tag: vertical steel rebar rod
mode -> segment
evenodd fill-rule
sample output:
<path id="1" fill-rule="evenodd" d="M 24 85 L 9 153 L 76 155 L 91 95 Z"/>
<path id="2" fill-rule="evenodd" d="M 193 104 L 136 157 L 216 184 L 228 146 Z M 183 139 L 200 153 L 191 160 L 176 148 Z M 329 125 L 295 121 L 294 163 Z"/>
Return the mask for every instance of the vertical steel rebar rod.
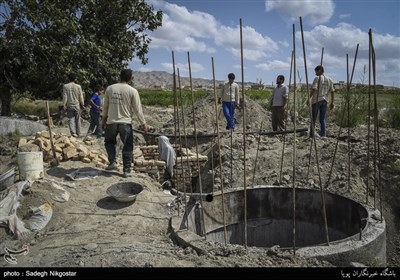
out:
<path id="1" fill-rule="evenodd" d="M 244 236 L 245 246 L 247 249 L 247 226 L 248 228 L 247 219 L 247 194 L 246 171 L 246 111 L 245 98 L 244 79 L 244 75 L 243 52 L 243 39 L 242 24 L 242 20 L 240 17 L 240 38 L 241 60 L 241 67 L 242 89 L 242 99 L 243 121 L 243 163 L 244 169 L 243 167 L 244 176 L 243 180 L 244 194 Z"/>
<path id="2" fill-rule="evenodd" d="M 310 170 L 312 155 L 312 149 L 313 145 L 315 142 L 315 124 L 312 113 L 312 101 L 310 98 L 309 106 L 311 122 L 310 133 L 312 133 L 310 145 L 309 161 L 307 171 L 306 182 L 308 181 Z M 324 48 L 322 48 L 321 55 L 320 64 L 322 67 L 323 63 L 323 60 Z M 318 80 L 317 93 L 316 100 L 318 100 L 320 85 L 320 79 Z M 307 84 L 307 93 L 309 99 L 308 81 Z M 306 79 L 308 79 L 307 76 L 307 68 L 306 71 Z M 319 109 L 317 107 L 317 115 Z M 303 35 L 303 30 L 302 33 Z"/>
<path id="3" fill-rule="evenodd" d="M 297 159 L 296 150 L 296 133 L 293 133 L 293 140 L 292 163 L 293 168 L 292 175 L 293 176 L 292 183 L 292 218 L 293 226 L 292 231 L 293 251 L 294 257 L 296 254 L 296 229 L 295 231 L 296 225 L 296 157 Z M 294 98 L 294 110 L 296 113 L 296 75 L 295 77 L 296 69 L 296 54 L 295 31 L 295 26 L 293 23 L 293 29 L 292 33 L 293 37 L 293 76 L 294 80 L 293 84 L 294 84 L 293 90 Z M 294 131 L 296 131 L 296 115 L 295 113 L 294 122 Z"/>
<path id="4" fill-rule="evenodd" d="M 260 132 L 258 136 L 257 147 L 255 160 L 254 165 L 253 176 L 252 183 L 253 188 L 255 184 L 255 178 L 257 163 L 259 150 L 259 146 L 261 138 L 261 134 L 262 130 L 263 121 L 262 119 L 260 126 L 260 130 L 259 130 Z"/>
<path id="5" fill-rule="evenodd" d="M 348 54 L 346 54 L 346 67 L 347 87 L 347 107 L 347 134 L 348 154 L 348 158 L 347 163 L 348 167 L 347 172 L 348 170 L 347 179 L 347 185 L 349 192 L 350 190 L 350 186 L 351 166 L 351 147 L 350 138 L 351 134 L 350 127 L 350 89 L 349 72 L 349 68 L 348 70 L 349 65 L 348 58 Z"/>
<path id="6" fill-rule="evenodd" d="M 176 96 L 177 100 L 176 106 L 177 105 L 176 109 L 177 113 L 177 125 L 179 144 L 180 158 L 180 162 L 182 170 L 182 187 L 184 195 L 184 199 L 186 202 L 186 188 L 185 183 L 186 185 L 185 178 L 185 171 L 183 161 L 182 139 L 181 132 L 180 123 L 181 121 L 179 117 L 179 112 L 178 95 L 177 97 Z M 179 68 L 177 68 L 178 80 L 178 84 L 180 92 L 181 90 L 180 79 Z M 178 188 L 177 188 L 178 190 L 180 189 Z M 179 170 L 178 168 L 177 171 Z"/>
<path id="7" fill-rule="evenodd" d="M 177 85 L 176 81 L 175 62 L 174 51 L 172 51 L 172 55 L 173 73 L 173 94 L 174 114 L 174 140 L 176 152 L 176 154 L 178 154 L 177 147 L 178 143 L 177 132 L 177 126 L 179 121 L 179 117 L 177 111 L 177 91 L 176 89 Z M 180 212 L 180 206 L 178 202 L 177 206 L 178 216 Z M 180 187 L 176 186 L 177 190 L 179 190 L 179 188 Z M 179 183 L 177 178 L 175 182 Z"/>
<path id="8" fill-rule="evenodd" d="M 218 146 L 218 150 L 220 169 L 221 190 L 222 209 L 223 221 L 224 232 L 224 236 L 225 246 L 227 243 L 227 234 L 226 227 L 225 206 L 224 190 L 223 171 L 222 161 L 221 150 L 221 145 L 219 127 L 219 121 L 217 101 L 216 87 L 215 76 L 214 59 L 212 56 L 212 63 L 213 83 L 213 88 L 214 96 L 215 110 L 216 122 L 217 132 Z"/>
<path id="9" fill-rule="evenodd" d="M 279 182 L 280 186 L 282 184 L 282 180 L 283 166 L 285 149 L 286 141 L 286 134 L 283 134 L 283 144 L 281 157 L 280 174 L 279 178 Z M 293 52 L 292 50 L 291 57 L 291 61 L 289 78 L 288 93 L 290 99 L 290 86 L 292 78 L 293 59 Z M 293 114 L 295 117 L 296 112 L 294 108 L 294 114 Z M 284 129 L 286 130 L 286 122 L 285 125 Z M 287 103 L 287 108 L 289 107 Z"/>
<path id="10" fill-rule="evenodd" d="M 233 128 L 231 128 L 230 131 L 230 184 L 232 188 L 233 182 Z M 232 98 L 231 85 L 230 87 L 230 105 L 229 109 L 230 111 L 230 115 L 231 117 L 236 108 L 233 108 L 232 110 Z M 235 122 L 235 119 L 233 119 L 233 122 Z M 235 126 L 235 123 L 234 124 Z"/>
<path id="11" fill-rule="evenodd" d="M 376 95 L 375 62 L 375 51 L 373 46 L 372 33 L 371 28 L 369 31 L 369 39 L 371 48 L 372 62 L 372 71 L 374 103 L 374 152 L 373 156 L 374 176 L 374 197 L 373 202 L 375 210 L 376 208 L 376 197 L 378 180 L 377 169 L 377 156 L 378 158 L 377 152 L 378 148 L 377 147 L 378 138 L 377 138 L 378 116 L 377 102 Z"/>
<path id="12" fill-rule="evenodd" d="M 369 47 L 368 74 L 368 121 L 367 142 L 367 168 L 366 189 L 366 205 L 368 205 L 369 199 L 370 168 L 370 151 L 371 145 L 370 141 L 371 135 L 371 105 L 371 68 L 372 66 L 371 61 L 372 57 L 371 40 L 371 29 L 369 29 Z"/>
<path id="13" fill-rule="evenodd" d="M 176 86 L 177 88 L 176 81 L 175 62 L 174 51 L 172 51 L 172 55 L 173 71 L 173 96 L 174 114 L 174 136 L 175 144 L 177 144 L 178 143 L 177 138 L 177 107 Z"/>
<path id="14" fill-rule="evenodd" d="M 318 151 L 315 138 L 315 124 L 313 120 L 312 119 L 311 124 L 313 127 L 312 132 L 313 136 L 311 140 L 310 153 L 310 158 L 311 160 L 312 149 L 313 143 L 314 145 L 315 155 L 318 174 L 322 206 L 322 212 L 325 230 L 327 245 L 329 245 L 329 236 L 327 220 L 325 200 L 322 183 L 319 161 Z M 306 77 L 307 91 L 308 97 L 309 95 L 308 85 L 307 64 L 305 45 L 303 31 L 302 19 L 300 16 L 300 20 L 302 39 L 302 43 L 304 59 Z M 318 81 L 317 97 L 317 101 L 318 103 L 318 98 L 320 86 L 320 79 L 321 81 L 320 77 Z M 321 58 L 321 64 L 322 66 L 323 53 L 322 51 Z M 310 98 L 310 108 L 312 102 Z M 312 107 L 311 109 L 311 119 L 312 117 Z"/>
<path id="15" fill-rule="evenodd" d="M 187 145 L 187 141 L 184 117 L 182 99 L 182 91 L 180 73 L 178 67 L 177 71 L 178 75 L 179 95 L 179 101 L 181 109 L 181 117 L 183 129 L 183 134 L 185 139 L 187 163 L 186 161 L 186 167 L 189 171 L 189 176 L 191 172 L 189 164 L 188 152 Z M 183 178 L 183 185 L 184 201 L 185 209 L 187 209 L 186 198 L 186 186 L 185 171 L 184 173 L 185 168 L 183 160 L 183 151 L 182 142 L 180 146 L 181 156 L 181 162 Z M 179 128 L 179 135 L 180 143 L 182 140 L 180 131 L 181 131 Z M 190 186 L 191 190 L 191 196 L 193 192 L 192 187 L 192 186 Z"/>
<path id="16" fill-rule="evenodd" d="M 192 79 L 191 66 L 190 54 L 191 53 L 187 52 L 188 62 L 189 75 L 190 85 L 192 109 L 193 117 L 194 132 L 195 136 L 196 157 L 197 163 L 197 167 L 199 171 L 199 189 L 202 197 L 203 188 L 202 187 L 202 181 L 200 169 L 199 153 L 198 146 L 197 130 L 196 123 L 196 112 L 194 104 L 194 96 Z M 202 215 L 202 222 L 205 228 L 205 226 L 204 213 L 203 213 L 202 200 L 200 199 Z"/>
<path id="17" fill-rule="evenodd" d="M 211 160 L 212 179 L 212 195 L 214 192 L 215 177 L 214 162 L 214 149 L 216 137 L 217 123 L 215 122 L 214 124 L 214 128 L 212 140 L 210 142 Z M 217 119 L 218 118 L 219 120 L 220 113 L 221 115 L 222 108 L 220 108 Z"/>
<path id="18" fill-rule="evenodd" d="M 343 126 L 340 126 L 335 146 L 334 152 L 332 157 L 331 166 L 329 173 L 328 178 L 326 182 L 326 188 L 328 187 L 330 182 L 336 157 L 338 147 L 339 139 L 340 135 L 341 137 L 342 127 Z M 353 68 L 352 73 L 349 84 L 349 87 L 351 87 L 356 61 L 358 50 L 359 44 L 357 44 L 357 47 L 353 64 Z M 342 124 L 344 123 L 345 111 L 344 109 L 343 112 L 341 116 L 340 123 Z M 347 96 L 345 99 L 345 107 L 347 106 L 346 102 Z"/>
<path id="19" fill-rule="evenodd" d="M 351 101 L 350 86 L 351 85 L 354 73 L 356 62 L 358 52 L 359 44 L 357 44 L 356 51 L 354 59 L 352 71 L 350 79 L 350 82 L 348 86 L 348 102 L 347 106 L 348 110 L 348 189 L 350 190 L 351 167 L 351 158 L 352 148 L 350 139 L 351 135 L 350 120 L 350 105 Z"/>
<path id="20" fill-rule="evenodd" d="M 311 122 L 310 133 L 309 137 L 311 137 L 311 133 L 313 134 L 312 141 L 310 145 L 310 153 L 309 158 L 308 169 L 306 179 L 307 182 L 308 180 L 309 172 L 311 164 L 312 152 L 312 144 L 314 140 L 315 129 L 315 125 L 312 114 L 312 101 L 310 98 L 309 90 L 308 73 L 306 54 L 305 45 L 304 35 L 303 28 L 302 17 L 299 17 L 300 23 L 301 35 L 302 41 L 302 45 L 304 64 L 305 69 L 306 85 L 306 90 L 307 98 L 311 100 L 308 102 L 308 106 L 310 111 L 310 118 Z M 323 58 L 323 50 L 322 48 L 321 60 L 320 64 L 322 65 Z"/>
<path id="21" fill-rule="evenodd" d="M 375 146 L 378 148 L 374 150 L 378 154 L 374 157 L 377 158 L 376 162 L 378 171 L 378 176 L 374 178 L 377 183 L 379 191 L 379 201 L 380 207 L 381 223 L 383 220 L 382 196 L 381 173 L 381 166 L 380 143 L 379 129 L 378 114 L 377 100 L 376 87 L 376 55 L 375 50 L 373 45 L 372 32 L 370 28 L 370 39 L 372 50 L 372 64 L 373 72 L 374 94 L 374 109 L 375 117 L 374 115 L 375 123 L 375 128 L 376 132 L 375 133 L 376 137 Z M 374 208 L 376 204 L 374 201 Z M 376 175 L 376 170 L 375 173 Z M 374 197 L 376 196 L 375 194 Z"/>

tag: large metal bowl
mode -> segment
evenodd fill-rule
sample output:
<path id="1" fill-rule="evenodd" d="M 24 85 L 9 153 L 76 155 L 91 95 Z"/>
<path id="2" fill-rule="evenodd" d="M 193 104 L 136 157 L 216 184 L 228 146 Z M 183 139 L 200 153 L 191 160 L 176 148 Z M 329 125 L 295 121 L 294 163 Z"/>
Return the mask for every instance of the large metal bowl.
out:
<path id="1" fill-rule="evenodd" d="M 123 183 L 118 183 L 111 186 L 106 191 L 108 195 L 121 202 L 131 202 L 135 200 L 137 195 L 143 191 L 143 186 L 137 183 L 133 182 L 121 182 Z"/>

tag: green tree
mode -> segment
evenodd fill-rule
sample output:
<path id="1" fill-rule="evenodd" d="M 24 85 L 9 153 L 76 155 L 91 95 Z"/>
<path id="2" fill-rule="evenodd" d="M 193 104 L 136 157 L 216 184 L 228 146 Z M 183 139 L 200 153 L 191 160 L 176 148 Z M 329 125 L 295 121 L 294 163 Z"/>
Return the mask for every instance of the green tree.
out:
<path id="1" fill-rule="evenodd" d="M 121 69 L 127 66 L 128 62 L 135 57 L 139 58 L 144 65 L 148 62 L 146 56 L 151 40 L 146 32 L 158 29 L 162 22 L 162 11 L 157 11 L 143 0 L 27 0 L 23 1 L 15 0 L 0 0 L 0 98 L 2 105 L 1 115 L 10 115 L 10 103 L 13 96 L 22 95 L 29 91 L 34 97 L 43 98 L 56 98 L 61 96 L 61 87 L 65 80 L 66 74 L 72 71 L 77 74 L 78 81 L 86 92 L 90 94 L 96 84 L 110 84 L 117 80 Z"/>

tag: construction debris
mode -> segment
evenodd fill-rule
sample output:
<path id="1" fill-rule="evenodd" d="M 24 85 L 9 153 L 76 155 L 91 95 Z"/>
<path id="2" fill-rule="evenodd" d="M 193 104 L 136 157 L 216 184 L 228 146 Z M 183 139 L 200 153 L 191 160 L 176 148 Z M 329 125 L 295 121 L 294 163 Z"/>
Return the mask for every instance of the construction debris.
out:
<path id="1" fill-rule="evenodd" d="M 89 163 L 93 162 L 96 166 L 96 167 L 103 168 L 109 164 L 108 160 L 106 155 L 102 154 L 98 151 L 92 149 L 90 146 L 96 144 L 96 140 L 89 136 L 87 136 L 81 141 L 74 137 L 59 133 L 51 133 L 54 140 L 54 146 L 56 153 L 57 161 L 68 161 L 66 160 L 81 161 L 84 163 Z M 53 160 L 53 156 L 51 148 L 50 135 L 48 131 L 36 132 L 35 136 L 28 138 L 20 138 L 18 146 L 18 151 L 23 152 L 28 152 L 43 151 L 43 161 L 49 163 Z"/>
<path id="2" fill-rule="evenodd" d="M 92 163 L 98 168 L 103 169 L 109 164 L 107 155 L 103 154 L 99 151 L 92 149 L 97 140 L 90 136 L 86 136 L 82 140 L 60 133 L 52 133 L 52 137 L 54 141 L 54 148 L 56 152 L 57 161 L 80 161 L 87 164 Z M 180 146 L 174 144 L 177 154 L 174 178 L 173 178 L 175 185 L 179 185 L 185 178 L 185 185 L 191 185 L 191 177 L 196 177 L 199 173 L 197 159 L 201 166 L 208 160 L 208 156 L 199 155 L 186 148 L 180 148 Z M 164 178 L 159 174 L 163 174 L 167 164 L 159 158 L 158 145 L 149 145 L 147 146 L 135 146 L 133 160 L 133 170 L 142 173 L 156 173 L 158 181 L 162 183 Z M 51 147 L 50 134 L 48 131 L 41 131 L 30 137 L 23 137 L 19 139 L 18 152 L 43 152 L 43 162 L 51 163 L 54 159 Z M 122 164 L 117 159 L 117 170 L 122 172 Z"/>

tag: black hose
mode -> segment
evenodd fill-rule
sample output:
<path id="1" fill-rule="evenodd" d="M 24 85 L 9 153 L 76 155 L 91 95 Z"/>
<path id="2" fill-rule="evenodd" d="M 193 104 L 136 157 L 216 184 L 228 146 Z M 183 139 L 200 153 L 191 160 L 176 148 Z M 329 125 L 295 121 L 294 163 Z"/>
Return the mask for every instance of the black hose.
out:
<path id="1" fill-rule="evenodd" d="M 287 134 L 296 132 L 296 133 L 309 131 L 308 130 L 308 128 L 298 128 L 300 129 L 296 129 L 296 131 L 292 130 L 278 131 L 268 131 L 262 132 L 258 131 L 248 132 L 244 133 L 247 135 L 251 134 L 266 135 L 270 136 L 277 135 Z M 175 137 L 172 135 L 168 135 L 164 134 L 156 133 L 145 132 L 141 130 L 133 129 L 134 132 L 139 133 L 145 135 L 157 137 L 158 136 L 165 136 L 169 138 Z M 213 134 L 199 134 L 198 133 L 197 138 L 209 138 L 217 136 L 215 133 Z M 187 137 L 189 138 L 193 138 L 197 135 L 192 135 L 188 134 Z M 219 132 L 223 134 L 231 133 L 228 131 L 226 132 Z"/>

